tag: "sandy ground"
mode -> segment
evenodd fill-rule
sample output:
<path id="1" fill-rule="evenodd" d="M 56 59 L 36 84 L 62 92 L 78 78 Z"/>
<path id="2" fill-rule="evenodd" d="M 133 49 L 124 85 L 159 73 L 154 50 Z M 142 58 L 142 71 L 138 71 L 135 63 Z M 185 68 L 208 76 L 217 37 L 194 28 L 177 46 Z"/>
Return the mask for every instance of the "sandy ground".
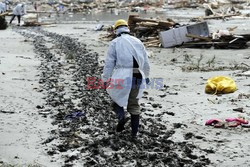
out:
<path id="1" fill-rule="evenodd" d="M 156 120 L 159 119 L 157 115 L 165 112 L 174 113 L 174 115 L 164 114 L 161 119 L 169 129 L 174 129 L 175 133 L 171 136 L 171 140 L 176 141 L 184 141 L 197 146 L 201 149 L 213 150 L 202 153 L 211 160 L 210 166 L 250 166 L 250 145 L 248 141 L 250 129 L 240 127 L 223 129 L 204 126 L 206 120 L 213 118 L 225 119 L 225 118 L 242 116 L 249 120 L 250 116 L 250 112 L 249 98 L 240 98 L 240 94 L 250 94 L 249 84 L 250 78 L 242 76 L 236 76 L 243 71 L 241 69 L 249 68 L 250 60 L 249 55 L 249 49 L 239 50 L 192 49 L 170 49 L 148 48 L 148 50 L 154 56 L 150 57 L 151 69 L 150 78 L 163 78 L 164 84 L 168 88 L 160 90 L 151 89 L 145 90 L 149 93 L 147 97 L 141 100 L 142 108 L 146 109 L 141 116 L 146 117 L 150 117 Z M 5 31 L 0 31 L 0 46 L 2 46 L 0 52 L 0 58 L 1 62 L 0 67 L 1 76 L 0 85 L 0 121 L 1 125 L 0 132 L 1 136 L 0 143 L 0 161 L 11 164 L 38 164 L 46 166 L 53 166 L 62 165 L 59 156 L 51 160 L 46 153 L 46 146 L 41 144 L 48 136 L 49 131 L 57 128 L 51 125 L 51 118 L 38 115 L 36 105 L 44 105 L 43 93 L 39 92 L 38 75 L 37 67 L 40 62 L 33 50 L 32 43 L 10 28 Z M 59 24 L 54 27 L 43 27 L 46 31 L 68 36 L 78 39 L 79 42 L 87 44 L 87 48 L 99 54 L 99 59 L 103 60 L 109 42 L 101 41 L 97 38 L 102 32 L 98 32 L 92 31 L 96 24 Z M 224 75 L 232 77 L 235 81 L 238 89 L 235 93 L 219 96 L 204 94 L 205 85 L 208 78 L 219 75 Z M 250 29 L 245 19 L 234 19 L 226 22 L 222 21 L 209 21 L 209 26 L 210 30 L 223 29 L 237 25 L 236 33 L 250 33 Z M 208 61 L 215 57 L 214 63 L 211 66 L 215 69 L 219 67 L 226 67 L 231 69 L 203 72 L 195 70 L 187 71 L 182 70 L 196 65 L 201 55 L 204 55 L 199 67 L 208 68 Z M 240 113 L 232 110 L 243 106 L 244 113 Z M 158 104 L 163 107 L 153 108 L 151 104 Z M 243 68 L 231 70 L 237 65 Z"/>
<path id="2" fill-rule="evenodd" d="M 44 149 L 47 149 L 40 143 L 48 137 L 48 131 L 56 127 L 52 127 L 50 118 L 44 118 L 39 115 L 36 106 L 41 106 L 44 102 L 43 97 L 43 93 L 39 92 L 39 87 L 37 75 L 37 67 L 41 62 L 35 58 L 32 45 L 20 35 L 14 32 L 9 28 L 8 30 L 0 31 L 1 46 L 0 57 L 1 62 L 0 67 L 1 74 L 0 87 L 1 91 L 0 96 L 0 122 L 1 126 L 0 131 L 1 137 L 0 148 L 1 146 L 0 153 L 1 161 L 10 163 L 11 164 L 42 164 L 47 165 L 51 164 L 49 157 L 45 154 Z"/>

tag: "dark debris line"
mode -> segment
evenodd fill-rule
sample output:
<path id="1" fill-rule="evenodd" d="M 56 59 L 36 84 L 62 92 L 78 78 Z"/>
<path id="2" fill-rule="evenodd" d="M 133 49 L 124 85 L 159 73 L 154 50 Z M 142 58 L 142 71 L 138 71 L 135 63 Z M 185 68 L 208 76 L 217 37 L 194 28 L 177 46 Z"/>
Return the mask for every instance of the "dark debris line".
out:
<path id="1" fill-rule="evenodd" d="M 167 126 L 153 118 L 143 118 L 141 122 L 140 132 L 140 138 L 141 142 L 135 143 L 129 141 L 129 135 L 130 129 L 126 130 L 124 134 L 114 134 L 114 127 L 116 123 L 115 116 L 111 109 L 110 105 L 111 101 L 106 92 L 101 89 L 89 90 L 85 90 L 86 84 L 86 77 L 95 77 L 99 78 L 103 68 L 98 65 L 98 54 L 90 52 L 85 44 L 79 43 L 76 39 L 45 31 L 39 28 L 32 28 L 28 29 L 15 29 L 22 35 L 33 40 L 34 50 L 41 62 L 39 69 L 40 73 L 40 78 L 39 82 L 45 91 L 47 104 L 43 110 L 50 111 L 50 115 L 55 120 L 52 122 L 60 128 L 51 132 L 51 137 L 44 142 L 49 148 L 48 154 L 52 156 L 59 153 L 64 160 L 64 166 L 72 166 L 77 163 L 81 162 L 85 166 L 118 166 L 122 165 L 143 166 L 171 166 L 175 167 L 182 166 L 206 166 L 211 162 L 204 155 L 198 156 L 193 153 L 194 150 L 201 150 L 194 145 L 183 142 L 175 142 L 168 139 L 174 134 L 175 130 L 167 130 Z M 85 113 L 85 117 L 81 119 L 76 119 L 72 121 L 65 120 L 66 115 L 76 111 L 81 111 Z M 78 150 L 79 154 L 65 156 L 65 152 L 70 150 L 73 151 Z M 66 57 L 72 59 L 65 64 L 62 60 Z M 48 48 L 48 43 L 57 48 L 55 50 Z M 64 78 L 65 74 L 69 75 L 71 82 Z M 54 139 L 61 141 L 50 145 Z M 81 103 L 74 103 L 78 100 Z"/>

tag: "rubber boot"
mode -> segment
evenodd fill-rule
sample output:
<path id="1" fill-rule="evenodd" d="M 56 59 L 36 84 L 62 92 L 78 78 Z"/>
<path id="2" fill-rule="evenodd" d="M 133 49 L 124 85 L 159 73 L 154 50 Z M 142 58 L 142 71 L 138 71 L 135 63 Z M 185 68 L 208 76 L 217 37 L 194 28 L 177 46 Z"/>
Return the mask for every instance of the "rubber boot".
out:
<path id="1" fill-rule="evenodd" d="M 114 105 L 114 109 L 116 113 L 118 119 L 118 123 L 116 129 L 117 132 L 121 132 L 125 129 L 124 127 L 126 122 L 124 109 L 125 108 L 121 107 L 115 103 Z"/>
<path id="2" fill-rule="evenodd" d="M 131 121 L 132 135 L 132 140 L 134 137 L 134 140 L 137 136 L 138 131 L 139 127 L 139 115 L 132 115 L 131 113 Z"/>

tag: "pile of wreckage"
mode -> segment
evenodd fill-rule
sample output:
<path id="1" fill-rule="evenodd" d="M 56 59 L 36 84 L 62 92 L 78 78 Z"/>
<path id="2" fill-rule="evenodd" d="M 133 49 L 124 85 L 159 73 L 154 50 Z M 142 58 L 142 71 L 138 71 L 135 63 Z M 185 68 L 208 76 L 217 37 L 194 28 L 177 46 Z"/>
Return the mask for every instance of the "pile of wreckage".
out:
<path id="1" fill-rule="evenodd" d="M 171 19 L 164 20 L 150 19 L 141 18 L 137 15 L 130 15 L 128 20 L 128 24 L 131 30 L 131 34 L 138 38 L 144 43 L 146 47 L 160 47 L 169 48 L 173 47 L 196 48 L 209 48 L 213 47 L 216 49 L 243 49 L 248 47 L 247 43 L 250 39 L 250 34 L 240 35 L 235 35 L 231 32 L 238 27 L 230 28 L 226 30 L 220 30 L 211 34 L 210 34 L 207 22 L 201 22 L 190 25 L 181 25 L 175 22 Z M 103 40 L 111 40 L 115 38 L 115 35 L 112 26 L 107 28 L 108 34 L 100 37 Z"/>
<path id="2" fill-rule="evenodd" d="M 106 0 L 64 0 L 58 1 L 50 0 L 48 1 L 49 2 L 45 1 L 36 2 L 40 12 L 46 12 L 51 11 L 49 12 L 66 13 L 70 12 L 77 13 L 84 13 L 88 14 L 89 13 L 93 10 L 104 11 L 108 11 L 113 12 L 114 10 L 137 12 L 144 10 L 147 10 L 150 6 L 153 10 L 153 7 L 160 7 L 163 5 L 163 1 L 161 0 L 159 2 L 154 0 L 148 1 L 126 1 Z"/>
<path id="3" fill-rule="evenodd" d="M 248 0 L 167 0 L 167 4 L 168 8 L 172 8 L 176 9 L 181 8 L 192 8 L 203 7 L 203 4 L 210 4 L 213 9 L 217 9 L 221 7 L 221 6 L 230 5 L 234 5 L 235 7 L 243 9 L 244 8 L 250 5 Z"/>
<path id="4" fill-rule="evenodd" d="M 205 9 L 205 16 L 201 16 L 192 18 L 190 21 L 194 21 L 194 22 L 207 20 L 212 19 L 223 19 L 223 20 L 230 17 L 236 16 L 249 17 L 249 14 L 243 15 L 237 8 L 232 6 L 226 7 L 225 7 L 218 9 L 217 6 L 215 6 L 211 4 L 203 4 L 203 6 Z M 218 11 L 214 10 L 217 9 Z"/>

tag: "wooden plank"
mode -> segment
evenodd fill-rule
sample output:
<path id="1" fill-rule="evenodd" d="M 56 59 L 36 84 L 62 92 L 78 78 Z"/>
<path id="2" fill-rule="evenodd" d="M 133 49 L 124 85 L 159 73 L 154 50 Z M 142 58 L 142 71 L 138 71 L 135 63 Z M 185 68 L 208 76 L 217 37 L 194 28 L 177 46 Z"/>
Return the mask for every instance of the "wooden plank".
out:
<path id="1" fill-rule="evenodd" d="M 151 27 L 154 26 L 152 27 L 158 26 L 158 23 L 146 22 L 139 22 L 141 23 L 136 23 L 137 25 L 147 27 Z"/>
<path id="2" fill-rule="evenodd" d="M 0 15 L 1 16 L 6 16 L 10 13 L 6 12 L 1 14 Z"/>
<path id="3" fill-rule="evenodd" d="M 49 11 L 25 11 L 28 13 L 45 13 L 52 14 L 50 13 L 55 13 L 57 12 Z"/>
<path id="4" fill-rule="evenodd" d="M 152 26 L 154 23 L 159 25 L 160 26 L 167 28 L 171 27 L 175 24 L 174 22 L 159 20 L 152 19 L 140 18 L 139 15 L 130 15 L 128 20 L 128 24 L 129 26 L 132 30 L 133 32 L 133 30 L 136 26 L 137 23 L 141 23 L 143 22 L 144 24 L 146 21 L 149 26 L 150 22 Z"/>
<path id="5" fill-rule="evenodd" d="M 198 17 L 191 19 L 194 21 L 201 20 L 216 19 L 223 19 L 229 17 L 235 16 L 239 16 L 242 14 L 238 13 L 237 14 L 233 14 L 221 15 L 215 15 L 217 16 L 212 15 L 212 16 Z"/>
<path id="6" fill-rule="evenodd" d="M 146 44 L 151 44 L 156 43 L 160 43 L 160 41 L 158 40 L 153 40 L 151 41 L 147 41 L 143 43 Z"/>
<path id="7" fill-rule="evenodd" d="M 186 34 L 187 37 L 194 38 L 207 41 L 211 41 L 211 38 L 207 37 L 204 37 L 192 34 Z"/>

